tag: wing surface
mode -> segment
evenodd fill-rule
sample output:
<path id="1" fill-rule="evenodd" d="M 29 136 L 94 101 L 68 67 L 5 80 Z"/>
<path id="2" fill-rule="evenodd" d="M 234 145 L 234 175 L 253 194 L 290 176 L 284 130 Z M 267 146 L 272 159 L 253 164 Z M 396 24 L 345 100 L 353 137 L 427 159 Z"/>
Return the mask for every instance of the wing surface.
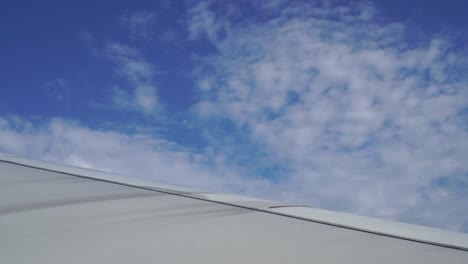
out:
<path id="1" fill-rule="evenodd" d="M 0 263 L 246 263 L 468 263 L 468 234 L 454 232 L 363 217 L 233 195 L 208 193 L 192 189 L 151 182 L 139 181 L 124 176 L 47 162 L 26 159 L 8 155 L 0 155 Z"/>

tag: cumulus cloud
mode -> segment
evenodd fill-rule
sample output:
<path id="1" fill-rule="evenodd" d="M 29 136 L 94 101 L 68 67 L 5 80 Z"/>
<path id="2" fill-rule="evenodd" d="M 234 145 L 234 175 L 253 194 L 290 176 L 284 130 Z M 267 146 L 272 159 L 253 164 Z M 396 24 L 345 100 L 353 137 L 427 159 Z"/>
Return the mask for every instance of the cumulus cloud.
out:
<path id="1" fill-rule="evenodd" d="M 213 38 L 220 53 L 203 60 L 196 71 L 202 99 L 195 108 L 202 117 L 222 120 L 229 119 L 264 149 L 272 163 L 286 164 L 289 171 L 285 176 L 283 199 L 305 203 L 321 207 L 468 231 L 468 209 L 464 202 L 468 195 L 468 134 L 466 125 L 468 101 L 468 80 L 464 77 L 467 56 L 451 49 L 450 42 L 440 38 L 429 38 L 417 44 L 404 42 L 405 26 L 396 22 L 388 24 L 372 22 L 377 10 L 367 4 L 345 6 L 315 7 L 304 4 L 297 4 L 283 9 L 263 23 L 231 23 L 231 33 L 223 38 Z"/>
<path id="2" fill-rule="evenodd" d="M 131 86 L 131 90 L 117 87 L 113 89 L 114 95 L 112 99 L 115 106 L 125 109 L 135 109 L 141 111 L 146 114 L 154 114 L 161 106 L 157 94 L 157 88 L 154 82 L 155 68 L 141 56 L 138 50 L 129 46 L 117 43 L 108 43 L 104 50 L 104 55 L 114 63 L 116 67 L 116 71 L 122 78 L 126 79 Z"/>

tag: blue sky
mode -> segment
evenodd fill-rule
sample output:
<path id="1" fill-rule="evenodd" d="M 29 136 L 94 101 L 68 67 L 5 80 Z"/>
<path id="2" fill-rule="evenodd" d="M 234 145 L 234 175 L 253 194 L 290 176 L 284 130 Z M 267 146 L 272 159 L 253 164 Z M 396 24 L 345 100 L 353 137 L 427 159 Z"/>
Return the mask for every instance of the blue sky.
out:
<path id="1" fill-rule="evenodd" d="M 468 9 L 464 1 L 279 1 L 110 1 L 66 3 L 62 1 L 27 1 L 3 4 L 0 13 L 1 50 L 0 81 L 0 152 L 4 152 L 126 174 L 141 178 L 197 187 L 202 189 L 240 194 L 468 232 L 468 153 L 468 65 L 466 48 L 468 20 L 463 11 Z"/>

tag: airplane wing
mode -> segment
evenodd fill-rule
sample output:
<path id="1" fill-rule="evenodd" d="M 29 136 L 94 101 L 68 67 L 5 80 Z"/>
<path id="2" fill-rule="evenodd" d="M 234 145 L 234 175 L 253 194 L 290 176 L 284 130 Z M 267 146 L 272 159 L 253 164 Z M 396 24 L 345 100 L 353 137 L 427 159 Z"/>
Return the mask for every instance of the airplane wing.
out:
<path id="1" fill-rule="evenodd" d="M 192 189 L 136 180 L 124 176 L 54 163 L 26 159 L 2 154 L 0 158 L 0 263 L 219 263 L 442 263 L 468 263 L 468 234 L 382 220 L 300 206 L 295 206 L 233 195 L 208 193 Z"/>

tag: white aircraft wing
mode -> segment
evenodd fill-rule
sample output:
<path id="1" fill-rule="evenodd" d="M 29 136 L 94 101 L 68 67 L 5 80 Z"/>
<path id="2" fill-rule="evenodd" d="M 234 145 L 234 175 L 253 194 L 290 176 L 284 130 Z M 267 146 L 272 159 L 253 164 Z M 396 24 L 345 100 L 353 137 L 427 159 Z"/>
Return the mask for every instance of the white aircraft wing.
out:
<path id="1" fill-rule="evenodd" d="M 468 263 L 468 234 L 339 213 L 306 207 L 296 206 L 232 195 L 207 193 L 191 189 L 135 180 L 119 175 L 52 163 L 21 158 L 2 154 L 0 158 L 0 263 L 205 263 L 414 263 Z"/>

